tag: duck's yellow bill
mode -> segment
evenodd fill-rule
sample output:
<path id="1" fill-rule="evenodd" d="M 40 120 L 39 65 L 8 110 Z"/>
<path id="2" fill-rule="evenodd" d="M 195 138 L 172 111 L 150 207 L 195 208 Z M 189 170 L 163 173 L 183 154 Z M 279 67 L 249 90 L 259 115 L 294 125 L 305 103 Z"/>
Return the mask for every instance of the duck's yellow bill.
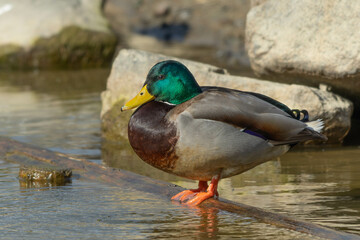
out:
<path id="1" fill-rule="evenodd" d="M 146 87 L 148 86 L 146 84 L 137 95 L 132 99 L 125 104 L 121 109 L 121 111 L 124 111 L 135 108 L 141 105 L 154 99 L 156 98 L 148 92 Z"/>

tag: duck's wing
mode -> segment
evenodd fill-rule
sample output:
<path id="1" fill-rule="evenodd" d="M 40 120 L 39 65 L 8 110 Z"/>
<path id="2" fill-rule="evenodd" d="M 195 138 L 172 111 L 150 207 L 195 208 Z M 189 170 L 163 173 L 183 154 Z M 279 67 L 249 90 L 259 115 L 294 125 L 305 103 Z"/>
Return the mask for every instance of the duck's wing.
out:
<path id="1" fill-rule="evenodd" d="M 268 140 L 274 144 L 286 144 L 315 139 L 325 140 L 327 138 L 311 127 L 312 124 L 307 124 L 296 119 L 291 114 L 291 110 L 283 104 L 268 97 L 265 99 L 254 94 L 230 89 L 222 88 L 213 87 L 209 88 L 205 88 L 203 93 L 188 101 L 179 106 L 178 111 L 189 112 L 194 119 L 205 119 L 223 122 L 237 127 L 243 129 L 251 134 L 258 135 Z"/>

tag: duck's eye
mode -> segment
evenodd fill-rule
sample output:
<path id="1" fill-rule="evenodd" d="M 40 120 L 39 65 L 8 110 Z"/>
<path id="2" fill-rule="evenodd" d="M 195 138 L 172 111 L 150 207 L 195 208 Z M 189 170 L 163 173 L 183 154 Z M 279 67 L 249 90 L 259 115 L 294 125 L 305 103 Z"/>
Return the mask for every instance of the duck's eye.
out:
<path id="1" fill-rule="evenodd" d="M 162 75 L 158 75 L 158 78 L 157 76 L 158 80 L 160 80 L 165 79 L 165 75 L 161 74 Z"/>
<path id="2" fill-rule="evenodd" d="M 144 92 L 140 92 L 140 96 L 144 95 Z"/>

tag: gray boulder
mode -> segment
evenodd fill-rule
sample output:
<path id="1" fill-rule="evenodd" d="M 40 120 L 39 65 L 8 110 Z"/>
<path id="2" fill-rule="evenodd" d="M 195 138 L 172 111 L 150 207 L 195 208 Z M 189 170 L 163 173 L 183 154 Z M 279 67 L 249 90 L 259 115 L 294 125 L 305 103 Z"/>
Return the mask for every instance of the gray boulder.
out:
<path id="1" fill-rule="evenodd" d="M 265 78 L 288 79 L 314 86 L 320 83 L 325 83 L 332 87 L 332 91 L 348 98 L 355 103 L 355 110 L 360 108 L 360 32 L 358 28 L 360 21 L 360 2 L 343 0 L 322 0 L 318 1 L 308 0 L 253 0 L 252 7 L 247 16 L 246 33 L 246 46 L 252 67 L 256 74 Z M 360 114 L 359 109 L 356 114 Z"/>
<path id="2" fill-rule="evenodd" d="M 101 0 L 80 0 L 64 1 L 30 0 L 15 1 L 7 0 L 0 0 L 0 44 L 0 68 L 33 68 L 56 67 L 84 67 L 103 66 L 111 61 L 116 45 L 116 37 L 109 29 L 106 19 L 102 17 L 101 8 Z"/>
<path id="3" fill-rule="evenodd" d="M 102 109 L 101 114 L 103 134 L 105 138 L 113 140 L 127 137 L 127 125 L 131 112 L 120 113 L 120 109 L 124 102 L 136 95 L 141 88 L 148 72 L 153 65 L 160 61 L 170 59 L 178 60 L 185 64 L 194 75 L 200 85 L 211 85 L 261 93 L 267 95 L 284 103 L 291 108 L 298 109 L 308 109 L 311 119 L 315 119 L 322 118 L 325 122 L 325 133 L 329 139 L 328 143 L 337 143 L 341 142 L 348 132 L 350 128 L 350 118 L 352 113 L 353 107 L 351 102 L 333 93 L 315 88 L 293 84 L 284 84 L 243 77 L 233 76 L 229 75 L 226 70 L 209 65 L 182 59 L 136 50 L 121 50 L 115 60 L 107 84 L 107 89 L 102 94 Z"/>

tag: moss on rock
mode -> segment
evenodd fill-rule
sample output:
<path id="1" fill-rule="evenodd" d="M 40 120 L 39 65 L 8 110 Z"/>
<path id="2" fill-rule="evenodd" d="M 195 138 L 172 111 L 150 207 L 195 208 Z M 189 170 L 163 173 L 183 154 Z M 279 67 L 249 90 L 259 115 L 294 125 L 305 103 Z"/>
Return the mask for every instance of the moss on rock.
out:
<path id="1" fill-rule="evenodd" d="M 0 46 L 0 68 L 7 69 L 19 69 L 42 68 L 74 68 L 97 67 L 108 66 L 110 63 L 114 54 L 117 42 L 115 35 L 108 33 L 88 30 L 75 26 L 70 26 L 65 28 L 59 33 L 47 38 L 40 38 L 34 41 L 34 44 L 28 49 L 23 48 L 15 45 L 8 45 Z"/>
<path id="2" fill-rule="evenodd" d="M 23 50 L 24 49 L 20 46 L 12 44 L 8 44 L 0 46 L 0 68 L 4 69 L 11 68 L 12 68 L 12 66 L 16 65 L 18 61 L 17 57 L 18 53 L 22 52 Z"/>

